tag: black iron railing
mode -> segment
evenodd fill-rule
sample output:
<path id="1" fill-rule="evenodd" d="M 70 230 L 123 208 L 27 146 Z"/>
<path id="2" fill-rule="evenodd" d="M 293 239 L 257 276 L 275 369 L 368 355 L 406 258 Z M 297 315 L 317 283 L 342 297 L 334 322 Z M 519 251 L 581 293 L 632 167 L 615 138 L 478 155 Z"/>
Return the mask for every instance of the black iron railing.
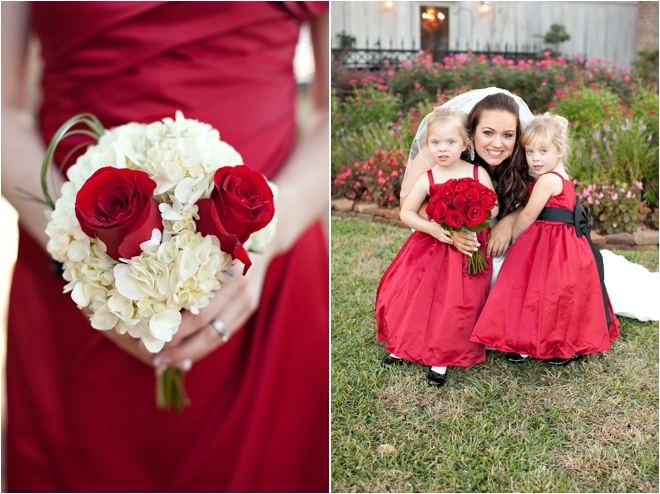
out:
<path id="1" fill-rule="evenodd" d="M 398 67 L 404 62 L 412 62 L 419 54 L 420 50 L 402 49 L 332 49 L 332 60 L 349 67 L 360 68 L 370 68 L 375 69 L 389 66 Z M 532 59 L 538 56 L 540 52 L 532 47 L 523 47 L 526 49 L 513 51 L 506 44 L 502 49 L 488 45 L 484 50 L 475 51 L 459 50 L 435 50 L 427 53 L 432 55 L 433 61 L 441 61 L 446 57 L 470 53 L 474 58 L 483 54 L 489 60 L 499 55 L 515 61 Z"/>

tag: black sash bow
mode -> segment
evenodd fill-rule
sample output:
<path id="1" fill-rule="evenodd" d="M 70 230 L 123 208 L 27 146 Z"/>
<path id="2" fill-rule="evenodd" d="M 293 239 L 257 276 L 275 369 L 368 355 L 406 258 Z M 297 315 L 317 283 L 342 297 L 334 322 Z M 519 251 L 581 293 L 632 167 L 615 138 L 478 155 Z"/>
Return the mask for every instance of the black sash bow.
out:
<path id="1" fill-rule="evenodd" d="M 538 216 L 537 220 L 563 222 L 570 226 L 574 226 L 577 237 L 586 236 L 588 242 L 597 265 L 608 331 L 609 332 L 611 322 L 611 318 L 609 313 L 607 293 L 604 281 L 604 268 L 602 255 L 593 243 L 590 236 L 591 222 L 589 210 L 578 201 L 574 211 L 564 208 L 559 208 L 545 207 Z"/>

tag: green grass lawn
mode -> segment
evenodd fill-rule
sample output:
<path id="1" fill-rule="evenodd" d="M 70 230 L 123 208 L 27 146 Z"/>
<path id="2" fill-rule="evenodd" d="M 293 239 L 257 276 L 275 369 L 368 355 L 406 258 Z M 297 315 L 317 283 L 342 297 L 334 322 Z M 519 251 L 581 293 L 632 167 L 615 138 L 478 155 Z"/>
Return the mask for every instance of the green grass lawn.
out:
<path id="1" fill-rule="evenodd" d="M 466 368 L 450 368 L 446 386 L 438 389 L 426 386 L 427 367 L 416 364 L 381 369 L 380 362 L 385 355 L 384 344 L 375 340 L 375 297 L 378 281 L 411 232 L 395 226 L 346 218 L 332 217 L 332 492 L 658 492 L 658 324 L 621 318 L 621 335 L 609 352 L 588 356 L 563 368 L 550 368 L 535 360 L 519 366 L 508 364 L 498 352 L 488 351 L 486 363 Z M 657 271 L 658 251 L 618 252 L 630 259 Z"/>

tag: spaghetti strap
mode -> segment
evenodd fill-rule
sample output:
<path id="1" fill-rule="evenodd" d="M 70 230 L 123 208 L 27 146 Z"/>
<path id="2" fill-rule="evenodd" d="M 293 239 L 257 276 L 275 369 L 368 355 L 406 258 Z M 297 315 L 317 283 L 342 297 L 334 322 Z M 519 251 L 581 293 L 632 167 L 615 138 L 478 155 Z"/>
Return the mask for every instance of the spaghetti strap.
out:
<path id="1" fill-rule="evenodd" d="M 557 172 L 551 171 L 553 172 L 549 172 L 552 173 L 558 176 L 563 180 L 566 180 L 562 175 Z"/>
<path id="2" fill-rule="evenodd" d="M 430 185 L 434 185 L 435 183 L 433 178 L 432 169 L 430 169 L 426 172 L 428 173 L 429 183 Z"/>
<path id="3" fill-rule="evenodd" d="M 479 182 L 478 175 L 478 171 L 479 167 L 478 165 L 474 165 L 473 170 L 473 177 L 475 181 Z"/>

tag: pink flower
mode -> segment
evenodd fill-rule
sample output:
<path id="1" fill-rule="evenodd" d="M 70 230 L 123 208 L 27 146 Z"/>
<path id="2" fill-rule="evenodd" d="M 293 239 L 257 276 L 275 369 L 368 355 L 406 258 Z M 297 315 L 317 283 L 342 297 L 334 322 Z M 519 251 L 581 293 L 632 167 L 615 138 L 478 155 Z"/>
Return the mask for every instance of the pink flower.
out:
<path id="1" fill-rule="evenodd" d="M 551 102 L 548 104 L 548 108 L 551 108 L 557 106 L 557 103 L 555 102 Z"/>
<path id="2" fill-rule="evenodd" d="M 410 62 L 406 61 L 403 61 L 401 65 L 406 68 L 410 68 L 411 66 Z"/>
<path id="3" fill-rule="evenodd" d="M 391 77 L 392 75 L 393 77 L 394 72 L 391 68 L 389 71 L 388 69 L 387 75 Z"/>
<path id="4" fill-rule="evenodd" d="M 612 79 L 612 74 L 608 72 L 607 74 L 606 72 L 606 78 L 610 79 L 611 77 Z"/>
<path id="5" fill-rule="evenodd" d="M 617 223 L 613 223 L 612 226 L 613 228 L 617 228 L 618 224 L 617 226 Z"/>
<path id="6" fill-rule="evenodd" d="M 614 202 L 615 201 L 618 199 L 618 195 L 615 191 L 614 193 L 612 193 L 611 198 Z"/>
<path id="7" fill-rule="evenodd" d="M 433 72 L 434 75 L 436 75 L 440 72 L 436 69 L 434 69 Z"/>
<path id="8" fill-rule="evenodd" d="M 629 76 L 625 76 L 623 79 L 626 83 L 630 82 L 630 78 Z"/>
<path id="9" fill-rule="evenodd" d="M 352 85 L 357 83 L 357 80 L 355 79 L 350 79 L 348 82 L 349 85 Z"/>
<path id="10" fill-rule="evenodd" d="M 380 85 L 382 86 L 379 86 L 379 90 L 383 91 L 387 91 L 388 90 L 388 86 L 384 85 Z"/>
<path id="11" fill-rule="evenodd" d="M 652 115 L 656 113 L 656 111 L 654 110 L 649 110 L 648 114 Z"/>
<path id="12" fill-rule="evenodd" d="M 414 85 L 415 89 L 417 89 L 421 88 L 421 84 L 419 83 L 415 83 Z"/>
<path id="13" fill-rule="evenodd" d="M 626 198 L 629 199 L 633 196 L 632 195 L 631 191 L 628 191 L 626 195 Z"/>
<path id="14" fill-rule="evenodd" d="M 549 57 L 551 55 L 551 51 L 544 51 L 543 54 L 545 57 Z"/>
<path id="15" fill-rule="evenodd" d="M 365 100 L 364 102 L 365 106 L 368 106 L 371 102 L 371 100 Z"/>
<path id="16" fill-rule="evenodd" d="M 603 104 L 602 107 L 604 109 L 608 109 L 609 107 L 609 105 L 607 104 Z"/>
<path id="17" fill-rule="evenodd" d="M 595 203 L 596 205 L 600 205 L 600 201 L 598 200 L 596 200 Z"/>
<path id="18" fill-rule="evenodd" d="M 634 91 L 635 90 L 635 86 L 633 85 L 632 85 L 629 87 L 630 91 Z"/>
<path id="19" fill-rule="evenodd" d="M 547 84 L 547 81 L 543 81 L 541 85 L 544 86 L 548 85 Z"/>

